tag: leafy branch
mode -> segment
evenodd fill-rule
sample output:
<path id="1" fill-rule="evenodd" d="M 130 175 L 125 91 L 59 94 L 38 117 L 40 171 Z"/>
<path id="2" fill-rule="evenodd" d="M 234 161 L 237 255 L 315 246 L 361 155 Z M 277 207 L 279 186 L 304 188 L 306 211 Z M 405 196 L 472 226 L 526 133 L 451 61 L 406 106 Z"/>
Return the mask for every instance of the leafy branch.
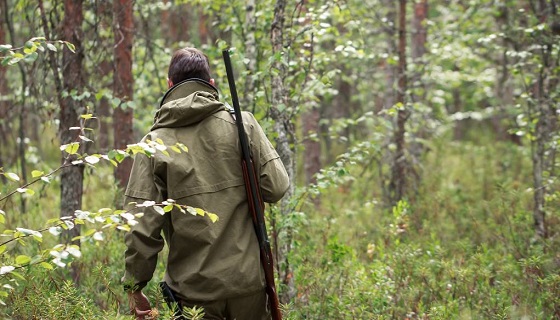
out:
<path id="1" fill-rule="evenodd" d="M 23 60 L 25 62 L 34 62 L 38 57 L 38 51 L 43 52 L 47 50 L 57 52 L 58 48 L 54 44 L 61 44 L 67 47 L 70 51 L 75 52 L 75 48 L 73 44 L 67 41 L 59 40 L 54 41 L 48 40 L 44 37 L 34 37 L 25 42 L 24 46 L 18 47 L 14 47 L 10 44 L 0 44 L 0 58 L 1 60 L 0 65 L 5 66 L 11 66 Z"/>

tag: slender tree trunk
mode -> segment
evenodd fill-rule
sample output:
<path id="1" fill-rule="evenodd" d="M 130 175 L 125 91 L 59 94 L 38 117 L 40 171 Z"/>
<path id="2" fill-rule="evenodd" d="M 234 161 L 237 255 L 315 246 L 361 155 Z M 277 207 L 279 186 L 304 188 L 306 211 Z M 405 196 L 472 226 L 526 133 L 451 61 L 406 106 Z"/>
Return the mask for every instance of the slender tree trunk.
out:
<path id="1" fill-rule="evenodd" d="M 319 138 L 320 136 L 320 128 L 319 124 L 320 116 L 320 111 L 318 107 L 313 107 L 302 116 L 302 124 L 304 136 L 303 144 L 305 149 L 304 156 L 304 167 L 306 182 L 306 184 L 312 184 L 316 183 L 316 179 L 315 175 L 321 170 L 321 147 Z"/>
<path id="2" fill-rule="evenodd" d="M 248 72 L 245 81 L 245 90 L 242 101 L 243 105 L 254 113 L 255 109 L 254 93 L 256 85 L 256 81 L 254 77 L 257 67 L 257 49 L 255 37 L 256 25 L 256 19 L 255 15 L 256 7 L 256 0 L 246 0 L 245 27 L 245 58 L 248 60 L 247 67 Z"/>
<path id="3" fill-rule="evenodd" d="M 107 97 L 103 97 L 99 100 L 99 104 L 97 109 L 97 113 L 99 124 L 99 130 L 97 144 L 100 152 L 107 152 L 111 145 L 110 132 L 111 118 L 112 112 L 110 102 Z M 98 5 L 98 10 L 97 14 L 100 16 L 99 20 L 101 21 L 99 28 L 103 30 L 108 30 L 111 28 L 112 20 L 112 6 L 107 2 L 102 1 Z M 104 79 L 110 75 L 113 71 L 113 65 L 111 55 L 106 54 L 105 57 L 98 66 L 98 70 L 100 78 Z M 104 47 L 103 52 L 109 48 Z"/>
<path id="4" fill-rule="evenodd" d="M 26 91 L 28 87 L 27 74 L 23 64 L 19 63 L 18 66 L 20 72 L 22 85 L 20 105 L 22 110 L 18 110 L 18 123 L 19 121 L 18 135 L 19 141 L 17 145 L 17 150 L 20 169 L 21 183 L 25 185 L 27 177 L 26 156 L 25 135 L 26 127 L 25 129 L 26 117 Z M 5 23 L 9 32 L 11 41 L 15 43 L 15 34 L 14 25 L 10 18 L 8 11 L 9 6 L 7 0 L 3 0 L 3 10 Z M 20 195 L 20 209 L 22 213 L 26 213 L 26 202 L 24 197 Z"/>
<path id="5" fill-rule="evenodd" d="M 0 167 L 4 167 L 4 157 L 8 154 L 7 152 L 9 149 L 7 136 L 10 129 L 8 118 L 9 108 L 9 102 L 7 99 L 9 95 L 9 90 L 6 75 L 7 68 L 0 65 L 0 139 L 4 142 L 0 144 Z M 4 7 L 4 1 L 0 5 L 0 44 L 6 44 L 7 42 L 5 31 L 5 16 L 7 8 Z M 8 183 L 6 178 L 3 174 L 0 178 L 3 183 Z"/>
<path id="6" fill-rule="evenodd" d="M 109 99 L 106 97 L 102 97 L 99 102 L 97 113 L 99 124 L 99 132 L 97 141 L 99 150 L 101 152 L 107 152 L 111 146 L 110 141 L 110 136 L 111 116 L 111 107 Z M 105 77 L 109 75 L 113 70 L 112 64 L 109 60 L 104 60 L 99 64 L 100 77 Z"/>
<path id="7" fill-rule="evenodd" d="M 462 108 L 462 102 L 460 88 L 456 87 L 452 90 L 453 103 L 449 107 L 449 113 L 454 114 L 458 112 L 461 112 Z M 453 127 L 453 138 L 456 140 L 462 140 L 464 136 L 465 126 L 465 119 L 460 120 L 456 120 Z"/>
<path id="8" fill-rule="evenodd" d="M 132 52 L 133 42 L 133 0 L 114 0 L 113 4 L 114 20 L 113 24 L 115 40 L 114 52 L 115 62 L 115 69 L 113 81 L 113 95 L 121 100 L 120 106 L 114 110 L 113 115 L 114 145 L 115 149 L 124 149 L 129 144 L 133 143 L 133 110 L 126 103 L 133 100 Z M 115 177 L 120 188 L 124 190 L 127 185 L 132 165 L 132 160 L 127 158 L 115 169 Z"/>
<path id="9" fill-rule="evenodd" d="M 304 139 L 303 143 L 305 151 L 304 154 L 304 168 L 306 184 L 315 184 L 317 181 L 316 175 L 321 169 L 321 128 L 320 124 L 321 114 L 321 104 L 305 103 L 311 107 L 301 116 Z M 309 48 L 309 68 L 311 68 L 314 56 L 314 50 L 313 35 L 312 35 Z M 301 12 L 304 17 L 307 13 L 306 2 L 302 1 Z M 313 199 L 313 202 L 317 208 L 320 206 L 320 197 L 318 196 Z M 305 24 L 308 25 L 312 22 L 309 18 L 305 18 Z M 349 103 L 349 99 L 345 100 L 350 104 Z"/>
<path id="10" fill-rule="evenodd" d="M 392 202 L 395 203 L 402 199 L 406 190 L 406 176 L 407 162 L 405 153 L 406 149 L 405 133 L 406 133 L 405 125 L 410 113 L 406 106 L 407 77 L 406 70 L 406 0 L 399 0 L 399 29 L 398 52 L 399 56 L 398 67 L 398 78 L 397 103 L 401 105 L 398 111 L 396 126 L 394 130 L 394 140 L 396 148 L 395 154 L 392 165 L 392 173 L 390 187 L 392 198 Z"/>
<path id="11" fill-rule="evenodd" d="M 427 89 L 422 79 L 422 75 L 426 64 L 425 60 L 427 37 L 427 32 L 426 23 L 428 11 L 428 0 L 419 0 L 414 3 L 414 13 L 412 21 L 412 35 L 411 56 L 413 63 L 412 79 L 411 80 L 412 93 L 410 98 L 412 103 L 427 103 L 425 98 Z M 420 166 L 413 164 L 420 164 L 424 150 L 424 144 L 418 141 L 429 139 L 430 129 L 422 124 L 428 122 L 431 116 L 431 112 L 421 112 L 415 113 L 414 123 L 418 123 L 415 129 L 415 134 L 411 137 L 409 146 L 410 154 L 409 166 L 411 174 L 408 175 L 412 178 L 407 180 L 411 190 L 419 190 L 417 188 L 421 178 L 419 170 Z"/>
<path id="12" fill-rule="evenodd" d="M 383 0 L 384 6 L 387 10 L 386 19 L 387 22 L 384 28 L 386 36 L 387 52 L 387 56 L 393 57 L 397 52 L 397 48 L 395 40 L 396 33 L 395 31 L 396 13 L 395 0 Z M 397 71 L 395 66 L 385 61 L 384 66 L 385 80 L 386 86 L 384 98 L 384 109 L 392 108 L 395 103 L 395 88 L 394 88 Z"/>
<path id="13" fill-rule="evenodd" d="M 425 55 L 426 51 L 427 35 L 426 22 L 428 10 L 428 0 L 420 0 L 414 3 L 413 30 L 413 35 L 412 39 L 413 45 L 411 49 L 411 53 L 414 63 L 421 63 L 421 58 Z"/>
<path id="14" fill-rule="evenodd" d="M 166 45 L 168 48 L 171 44 L 171 34 L 170 30 L 171 26 L 170 11 L 171 9 L 167 7 L 167 6 L 169 2 L 169 0 L 163 0 L 163 3 L 166 7 L 161 12 L 161 32 L 163 36 Z"/>
<path id="15" fill-rule="evenodd" d="M 206 15 L 201 7 L 199 7 L 198 9 L 197 7 L 198 13 L 198 31 L 200 43 L 202 45 L 204 45 L 208 44 L 210 38 L 212 37 L 208 28 L 208 16 Z"/>
<path id="16" fill-rule="evenodd" d="M 545 238 L 547 234 L 545 219 L 545 187 L 543 182 L 544 164 L 544 155 L 545 149 L 544 136 L 546 131 L 545 122 L 544 124 L 545 119 L 541 117 L 537 122 L 535 132 L 535 138 L 532 144 L 533 179 L 534 189 L 534 206 L 533 213 L 534 225 L 537 236 Z"/>
<path id="17" fill-rule="evenodd" d="M 63 82 L 63 87 L 65 91 L 70 92 L 73 90 L 79 91 L 83 90 L 84 85 L 83 72 L 83 58 L 84 58 L 82 46 L 83 36 L 82 25 L 83 21 L 82 0 L 64 0 L 64 18 L 62 24 L 62 35 L 63 39 L 72 43 L 76 49 L 75 54 L 66 48 L 63 51 L 63 64 L 62 68 Z M 81 164 L 63 168 L 61 175 L 61 217 L 74 215 L 76 210 L 81 209 L 82 205 L 83 183 L 83 174 L 84 168 Z M 59 136 L 63 145 L 78 141 L 78 132 L 75 130 L 69 130 L 70 127 L 80 126 L 79 117 L 79 111 L 80 107 L 79 102 L 69 96 L 62 99 L 60 114 Z M 80 235 L 80 229 L 77 224 L 75 227 L 64 234 L 66 241 L 74 244 L 79 245 L 79 241 L 71 239 Z M 76 281 L 79 277 L 79 274 L 75 272 L 74 277 Z M 65 163 L 65 158 L 61 160 Z"/>
<path id="18" fill-rule="evenodd" d="M 291 213 L 290 201 L 294 193 L 295 187 L 295 166 L 293 152 L 289 144 L 293 141 L 293 126 L 286 112 L 281 111 L 288 105 L 288 99 L 284 85 L 284 79 L 287 73 L 285 65 L 280 61 L 275 61 L 271 67 L 275 70 L 271 78 L 272 104 L 270 110 L 270 114 L 274 122 L 274 129 L 277 134 L 277 151 L 286 169 L 291 182 L 288 190 L 281 202 L 280 212 L 283 217 L 287 216 Z M 295 295 L 295 288 L 291 266 L 288 257 L 291 250 L 292 242 L 292 230 L 288 228 L 285 231 L 285 237 L 280 238 L 281 244 L 277 260 L 279 268 L 279 277 L 285 289 L 281 291 L 279 299 L 283 303 L 289 302 Z M 277 0 L 275 5 L 274 14 L 274 18 L 271 27 L 271 38 L 273 55 L 278 55 L 284 60 L 284 25 L 286 0 Z"/>

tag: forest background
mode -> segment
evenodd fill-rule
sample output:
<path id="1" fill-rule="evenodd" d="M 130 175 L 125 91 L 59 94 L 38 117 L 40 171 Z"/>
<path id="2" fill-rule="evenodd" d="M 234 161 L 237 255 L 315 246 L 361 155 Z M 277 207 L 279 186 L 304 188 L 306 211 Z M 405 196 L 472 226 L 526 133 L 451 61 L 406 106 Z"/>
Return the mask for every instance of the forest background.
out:
<path id="1" fill-rule="evenodd" d="M 556 0 L 300 0 L 192 1 L 170 0 L 0 0 L 0 289 L 1 317 L 8 319 L 123 319 L 131 317 L 120 279 L 123 273 L 123 233 L 139 218 L 119 209 L 133 154 L 180 153 L 198 148 L 194 145 L 163 146 L 159 141 L 137 144 L 149 128 L 166 84 L 167 67 L 173 50 L 192 45 L 206 52 L 223 101 L 230 101 L 220 50 L 231 47 L 242 108 L 253 112 L 276 147 L 293 182 L 285 199 L 267 209 L 268 228 L 277 264 L 277 283 L 286 319 L 560 319 L 560 287 L 558 151 L 560 2 Z M 164 273 L 165 252 L 146 293 L 162 315 L 170 315 L 155 285 Z M 180 207 L 187 214 L 200 214 L 202 219 L 216 219 L 198 208 Z M 148 204 L 165 214 L 175 207 L 170 203 Z M 201 311 L 189 310 L 189 319 L 200 319 Z"/>

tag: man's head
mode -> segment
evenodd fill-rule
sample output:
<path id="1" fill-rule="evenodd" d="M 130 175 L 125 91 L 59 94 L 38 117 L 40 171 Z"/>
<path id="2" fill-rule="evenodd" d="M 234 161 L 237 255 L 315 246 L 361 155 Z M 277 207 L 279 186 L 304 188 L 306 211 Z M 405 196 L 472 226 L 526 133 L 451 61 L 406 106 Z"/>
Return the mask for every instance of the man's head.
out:
<path id="1" fill-rule="evenodd" d="M 173 85 L 185 80 L 195 78 L 201 79 L 207 81 L 213 85 L 215 81 L 210 77 L 209 58 L 199 50 L 191 47 L 187 47 L 176 51 L 173 55 L 169 66 L 168 75 L 168 84 L 170 88 Z"/>

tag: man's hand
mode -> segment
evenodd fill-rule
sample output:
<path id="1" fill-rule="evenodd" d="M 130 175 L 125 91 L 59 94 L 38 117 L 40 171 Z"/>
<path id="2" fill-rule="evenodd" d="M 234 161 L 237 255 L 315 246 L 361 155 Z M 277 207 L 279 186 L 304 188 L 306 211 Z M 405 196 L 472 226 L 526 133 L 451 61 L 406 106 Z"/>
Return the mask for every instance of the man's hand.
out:
<path id="1" fill-rule="evenodd" d="M 138 320 L 152 319 L 152 312 L 149 300 L 141 291 L 128 292 L 129 305 L 131 310 L 134 314 Z"/>

